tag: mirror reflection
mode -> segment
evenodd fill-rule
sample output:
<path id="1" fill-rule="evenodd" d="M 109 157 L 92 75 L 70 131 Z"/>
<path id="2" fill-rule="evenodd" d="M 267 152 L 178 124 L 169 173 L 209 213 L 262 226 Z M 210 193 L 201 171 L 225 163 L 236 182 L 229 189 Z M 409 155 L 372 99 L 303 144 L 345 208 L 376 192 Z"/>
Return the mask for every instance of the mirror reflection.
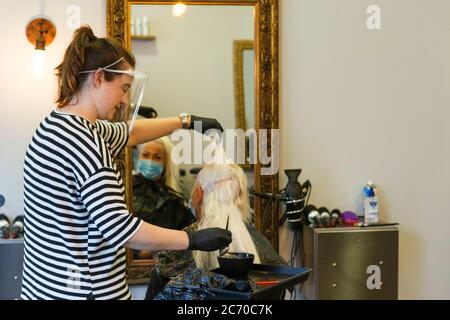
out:
<path id="1" fill-rule="evenodd" d="M 141 118 L 168 117 L 184 112 L 218 119 L 224 128 L 254 128 L 255 124 L 254 73 L 253 37 L 254 31 L 254 6 L 226 6 L 188 5 L 183 13 L 175 12 L 173 5 L 138 5 L 132 4 L 131 9 L 132 32 L 131 49 L 137 60 L 136 68 L 150 74 L 140 113 Z M 178 164 L 170 157 L 175 143 L 168 137 L 133 148 L 133 201 L 134 213 L 148 222 L 167 228 L 181 229 L 195 221 L 194 213 L 188 204 L 197 174 L 205 163 L 192 158 L 190 162 Z M 141 251 L 133 251 L 133 259 L 152 259 L 152 253 Z M 253 173 L 250 166 L 244 166 L 249 185 L 253 186 Z M 199 134 L 192 132 L 193 142 Z M 201 136 L 198 141 L 202 141 L 204 149 L 206 145 Z M 236 43 L 242 44 L 237 52 Z"/>
<path id="2" fill-rule="evenodd" d="M 186 205 L 187 196 L 181 182 L 178 166 L 172 161 L 171 156 L 173 145 L 168 137 L 162 137 L 162 138 L 137 146 L 137 160 L 136 164 L 137 172 L 133 177 L 133 203 L 135 212 L 140 218 L 149 223 L 166 228 L 181 230 L 195 221 L 195 217 Z M 134 250 L 133 259 L 149 259 L 153 257 L 150 252 Z"/>
<path id="3" fill-rule="evenodd" d="M 235 89 L 235 103 L 236 123 L 236 127 L 245 130 L 249 128 L 255 128 L 255 114 L 254 110 L 255 102 L 255 97 L 254 93 L 255 89 L 254 82 L 254 40 L 236 40 L 234 43 L 234 67 Z"/>

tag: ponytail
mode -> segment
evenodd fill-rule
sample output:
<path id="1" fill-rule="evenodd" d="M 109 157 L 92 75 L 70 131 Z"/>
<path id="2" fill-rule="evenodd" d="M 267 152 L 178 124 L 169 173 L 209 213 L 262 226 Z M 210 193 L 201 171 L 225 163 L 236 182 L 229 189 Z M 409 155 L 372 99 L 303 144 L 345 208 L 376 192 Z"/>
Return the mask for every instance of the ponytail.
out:
<path id="1" fill-rule="evenodd" d="M 62 63 L 55 68 L 58 79 L 58 97 L 56 101 L 59 108 L 63 107 L 69 104 L 69 103 L 79 90 L 88 77 L 89 73 L 84 73 L 80 74 L 81 71 L 94 70 L 104 67 L 124 57 L 124 62 L 118 65 L 119 70 L 127 62 L 133 69 L 135 65 L 135 59 L 131 53 L 119 43 L 113 39 L 103 38 L 97 38 L 89 26 L 82 26 L 74 32 L 72 41 L 66 50 Z M 105 79 L 110 82 L 115 76 L 105 72 Z"/>

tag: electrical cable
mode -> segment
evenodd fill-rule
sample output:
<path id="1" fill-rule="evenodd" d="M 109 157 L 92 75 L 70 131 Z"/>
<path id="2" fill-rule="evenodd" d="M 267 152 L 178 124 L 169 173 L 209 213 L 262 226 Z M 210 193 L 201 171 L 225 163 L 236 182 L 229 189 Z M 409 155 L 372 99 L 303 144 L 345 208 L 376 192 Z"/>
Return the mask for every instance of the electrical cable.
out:
<path id="1" fill-rule="evenodd" d="M 305 254 L 303 238 L 303 216 L 300 222 L 293 231 L 293 235 L 291 248 L 289 260 L 288 264 L 292 267 L 296 267 L 296 259 L 298 255 L 300 259 L 300 264 L 303 269 L 305 265 Z M 262 220 L 266 222 L 267 215 L 272 212 L 274 204 L 276 209 L 280 207 L 280 203 L 283 199 L 283 195 L 286 189 L 284 187 L 276 196 L 272 195 L 272 198 L 268 198 L 271 194 L 264 194 L 252 193 L 250 190 L 250 194 L 254 201 L 256 196 L 265 198 L 266 202 L 264 205 L 262 215 Z M 303 209 L 308 204 L 310 197 L 312 187 L 308 180 L 309 186 L 308 191 L 305 196 L 305 200 Z M 289 299 L 295 300 L 297 296 L 296 286 L 295 285 Z M 303 288 L 303 283 L 299 285 L 299 291 L 302 292 Z M 286 214 L 285 213 L 280 221 L 284 222 L 286 218 Z M 278 224 L 282 226 L 282 223 Z"/>

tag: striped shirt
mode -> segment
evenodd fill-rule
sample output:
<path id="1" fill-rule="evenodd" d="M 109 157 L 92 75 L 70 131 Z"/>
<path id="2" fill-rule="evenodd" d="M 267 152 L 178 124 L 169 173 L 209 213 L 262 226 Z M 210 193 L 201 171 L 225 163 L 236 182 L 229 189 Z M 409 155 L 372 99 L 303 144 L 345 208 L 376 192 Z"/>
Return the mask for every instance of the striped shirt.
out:
<path id="1" fill-rule="evenodd" d="M 126 145 L 128 138 L 127 124 L 98 121 L 94 124 L 80 116 L 63 113 L 55 110 L 43 120 L 37 129 L 27 150 L 24 163 L 25 243 L 21 299 L 131 299 L 126 280 L 126 257 L 124 243 L 136 233 L 142 222 L 128 212 L 124 199 L 124 187 L 121 177 L 113 160 Z"/>

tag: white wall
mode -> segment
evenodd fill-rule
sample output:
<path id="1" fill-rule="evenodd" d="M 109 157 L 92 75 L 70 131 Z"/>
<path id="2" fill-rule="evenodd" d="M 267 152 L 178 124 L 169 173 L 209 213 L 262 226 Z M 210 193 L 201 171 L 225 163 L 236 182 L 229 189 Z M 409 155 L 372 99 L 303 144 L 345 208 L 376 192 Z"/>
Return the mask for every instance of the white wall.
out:
<path id="1" fill-rule="evenodd" d="M 450 44 L 448 40 L 450 28 L 450 1 L 400 0 L 347 0 L 343 1 L 321 0 L 280 0 L 281 54 L 281 163 L 283 168 L 304 168 L 300 180 L 311 179 L 313 187 L 311 203 L 326 207 L 357 210 L 356 198 L 368 179 L 373 179 L 381 191 L 382 219 L 400 223 L 399 297 L 403 299 L 450 299 L 450 214 L 450 130 L 447 122 L 450 117 Z M 372 4 L 380 5 L 382 12 L 382 30 L 370 32 L 366 27 L 366 8 Z M 283 230 L 280 242 L 287 256 L 290 235 Z M 282 172 L 281 186 L 287 183 Z"/>
<path id="2" fill-rule="evenodd" d="M 2 15 L 0 22 L 0 37 L 2 41 L 2 48 L 0 52 L 0 60 L 3 61 L 0 76 L 0 104 L 1 108 L 0 127 L 0 193 L 6 197 L 6 204 L 0 211 L 6 214 L 12 218 L 23 213 L 22 183 L 22 166 L 26 148 L 37 125 L 55 106 L 54 102 L 56 95 L 56 78 L 52 69 L 59 64 L 66 48 L 70 42 L 73 31 L 67 27 L 67 8 L 71 5 L 79 6 L 81 14 L 81 24 L 90 24 L 97 36 L 106 36 L 106 0 L 52 0 L 42 1 L 32 0 L 12 1 L 0 0 Z M 43 76 L 36 77 L 31 69 L 31 62 L 34 49 L 27 39 L 25 33 L 25 29 L 29 20 L 39 14 L 44 14 L 52 19 L 57 29 L 56 39 L 46 50 L 47 60 L 47 67 Z"/>

